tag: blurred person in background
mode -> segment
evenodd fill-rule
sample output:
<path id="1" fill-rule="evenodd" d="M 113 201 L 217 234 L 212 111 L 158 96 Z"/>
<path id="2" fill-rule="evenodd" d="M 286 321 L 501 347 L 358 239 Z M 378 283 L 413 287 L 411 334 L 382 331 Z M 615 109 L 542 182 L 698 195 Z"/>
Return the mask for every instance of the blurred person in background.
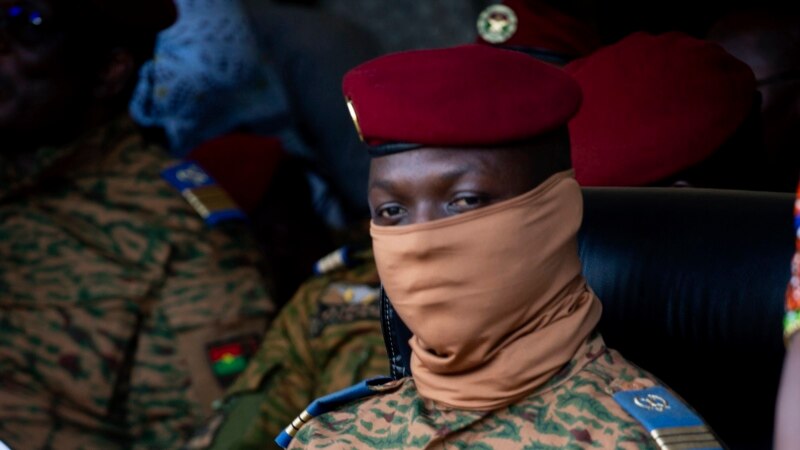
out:
<path id="1" fill-rule="evenodd" d="M 242 369 L 258 345 L 275 309 L 262 271 L 263 265 L 240 211 L 225 192 L 197 164 L 176 162 L 163 147 L 148 142 L 126 113 L 139 66 L 151 56 L 157 33 L 174 22 L 177 13 L 171 0 L 1 0 L 0 5 L 0 199 L 0 371 L 0 438 L 13 448 L 158 449 L 177 448 L 210 411 L 210 404 Z"/>

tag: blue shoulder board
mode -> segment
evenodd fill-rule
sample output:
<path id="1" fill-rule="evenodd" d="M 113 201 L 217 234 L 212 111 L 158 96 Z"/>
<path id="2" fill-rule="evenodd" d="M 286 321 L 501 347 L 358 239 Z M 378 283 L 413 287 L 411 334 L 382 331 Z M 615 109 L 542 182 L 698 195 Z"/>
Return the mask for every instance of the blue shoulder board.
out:
<path id="1" fill-rule="evenodd" d="M 302 426 L 308 422 L 313 418 L 333 410 L 346 403 L 383 392 L 382 385 L 395 380 L 390 377 L 383 376 L 367 379 L 355 385 L 334 393 L 327 395 L 316 400 L 293 421 L 275 440 L 278 445 L 284 449 L 289 446 L 293 438 Z"/>
<path id="2" fill-rule="evenodd" d="M 209 226 L 213 226 L 223 221 L 237 219 L 245 219 L 246 215 L 237 206 L 228 194 L 197 164 L 193 162 L 184 162 L 162 171 L 161 176 L 172 186 L 182 194 Z"/>
<path id="3" fill-rule="evenodd" d="M 614 398 L 626 411 L 643 425 L 661 448 L 668 450 L 688 450 L 692 449 L 713 450 L 720 450 L 724 448 L 710 429 L 699 416 L 661 385 L 641 390 L 621 391 L 614 394 Z"/>

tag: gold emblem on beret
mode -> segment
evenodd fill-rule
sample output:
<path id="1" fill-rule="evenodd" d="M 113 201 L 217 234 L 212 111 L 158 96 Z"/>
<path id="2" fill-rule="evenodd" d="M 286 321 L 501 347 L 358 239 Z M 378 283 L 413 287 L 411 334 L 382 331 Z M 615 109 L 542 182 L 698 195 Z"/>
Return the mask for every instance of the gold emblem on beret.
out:
<path id="1" fill-rule="evenodd" d="M 353 122 L 356 130 L 361 141 L 363 142 L 364 138 L 362 133 L 355 108 L 351 99 L 349 98 L 345 98 L 350 115 Z"/>
<path id="2" fill-rule="evenodd" d="M 482 11 L 477 20 L 477 28 L 479 36 L 488 43 L 495 44 L 499 44 L 505 42 L 512 37 L 517 30 L 518 20 L 517 16 L 513 10 L 508 6 L 496 4 L 488 7 Z"/>

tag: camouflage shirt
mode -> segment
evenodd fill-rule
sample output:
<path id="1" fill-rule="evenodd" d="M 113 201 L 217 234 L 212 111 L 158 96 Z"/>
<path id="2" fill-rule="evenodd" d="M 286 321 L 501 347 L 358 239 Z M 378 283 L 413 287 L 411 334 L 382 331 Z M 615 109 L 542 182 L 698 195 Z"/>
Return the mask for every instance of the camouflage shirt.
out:
<path id="1" fill-rule="evenodd" d="M 271 327 L 262 345 L 244 373 L 231 388 L 217 415 L 189 444 L 192 449 L 208 448 L 232 450 L 278 448 L 272 440 L 298 413 L 317 397 L 342 389 L 368 377 L 388 373 L 389 367 L 380 327 L 379 282 L 371 251 L 357 255 L 359 263 L 356 267 L 315 277 L 304 283 L 290 302 L 283 308 Z"/>
<path id="2" fill-rule="evenodd" d="M 573 358 L 556 376 L 524 399 L 504 408 L 493 411 L 469 411 L 444 408 L 420 396 L 411 377 L 395 381 L 381 387 L 385 393 L 350 403 L 339 410 L 321 415 L 302 427 L 289 448 L 321 448 L 428 449 L 438 448 L 503 449 L 566 449 L 589 448 L 614 449 L 660 449 L 641 424 L 627 413 L 611 396 L 617 391 L 641 389 L 653 386 L 658 383 L 651 375 L 628 362 L 615 351 L 607 349 L 601 337 L 597 334 L 586 341 Z"/>
<path id="3" fill-rule="evenodd" d="M 211 230 L 178 192 L 161 179 L 161 171 L 175 162 L 159 147 L 146 144 L 128 118 L 114 121 L 66 148 L 41 148 L 25 160 L 0 160 L 0 438 L 13 448 L 102 449 L 131 448 L 166 449 L 179 447 L 210 411 L 210 401 L 222 392 L 208 362 L 207 347 L 217 340 L 253 335 L 259 341 L 274 310 L 260 271 L 260 258 L 241 223 L 227 223 Z"/>

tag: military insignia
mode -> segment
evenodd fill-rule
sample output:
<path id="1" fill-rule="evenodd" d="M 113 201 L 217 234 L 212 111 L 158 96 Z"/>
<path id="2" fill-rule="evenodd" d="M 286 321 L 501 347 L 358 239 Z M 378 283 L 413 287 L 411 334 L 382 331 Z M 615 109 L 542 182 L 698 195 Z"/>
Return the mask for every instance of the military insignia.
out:
<path id="1" fill-rule="evenodd" d="M 350 98 L 346 98 L 347 107 L 352 120 L 359 137 L 363 143 L 364 139 L 360 126 L 357 114 L 355 108 L 351 99 Z"/>
<path id="2" fill-rule="evenodd" d="M 622 391 L 615 393 L 613 397 L 631 416 L 637 420 L 647 429 L 651 436 L 662 449 L 669 450 L 680 450 L 701 449 L 708 450 L 724 448 L 712 432 L 699 416 L 662 386 L 657 386 L 640 390 Z"/>
<path id="3" fill-rule="evenodd" d="M 222 387 L 227 388 L 245 369 L 250 358 L 257 350 L 259 343 L 257 335 L 247 335 L 249 336 L 240 337 L 217 342 L 211 343 L 206 346 L 208 360 L 211 367 L 212 372 Z"/>
<path id="4" fill-rule="evenodd" d="M 518 24 L 518 18 L 514 11 L 508 6 L 496 4 L 488 7 L 482 11 L 477 20 L 477 27 L 478 33 L 482 39 L 491 44 L 497 44 L 505 42 L 513 36 L 517 30 Z"/>
<path id="5" fill-rule="evenodd" d="M 171 185 L 178 190 L 209 226 L 213 226 L 223 221 L 237 219 L 245 219 L 246 215 L 238 207 L 229 195 L 197 164 L 193 162 L 185 162 L 162 171 L 161 176 Z"/>
<path id="6" fill-rule="evenodd" d="M 343 285 L 335 284 L 333 287 L 339 291 L 342 299 L 349 304 L 360 304 L 367 305 L 372 303 L 379 298 L 380 293 L 380 289 L 376 287 L 365 285 Z"/>
<path id="7" fill-rule="evenodd" d="M 387 392 L 394 390 L 402 385 L 403 380 L 394 380 L 390 377 L 378 377 L 365 380 L 355 385 L 334 393 L 327 395 L 316 400 L 307 408 L 288 426 L 281 433 L 274 441 L 282 448 L 287 448 L 298 431 L 313 418 L 336 409 L 340 406 L 362 398 Z"/>
<path id="8" fill-rule="evenodd" d="M 353 323 L 360 321 L 373 321 L 380 320 L 380 303 L 376 301 L 380 298 L 380 289 L 375 286 L 344 283 L 333 283 L 326 288 L 322 295 L 316 312 L 310 320 L 309 327 L 309 332 L 312 337 L 319 337 L 327 327 Z"/>

